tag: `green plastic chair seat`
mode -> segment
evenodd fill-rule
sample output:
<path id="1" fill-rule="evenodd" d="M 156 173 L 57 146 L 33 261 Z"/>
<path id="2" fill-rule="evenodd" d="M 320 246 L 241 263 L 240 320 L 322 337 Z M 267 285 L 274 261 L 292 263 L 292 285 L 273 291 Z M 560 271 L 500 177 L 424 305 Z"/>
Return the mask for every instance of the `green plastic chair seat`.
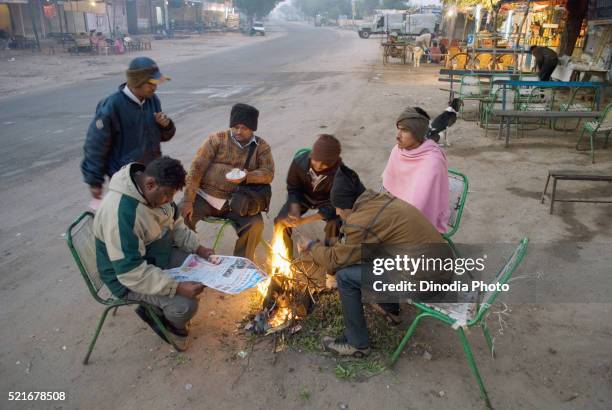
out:
<path id="1" fill-rule="evenodd" d="M 570 104 L 566 103 L 562 103 L 561 105 L 560 103 L 560 111 L 577 112 L 588 112 L 592 111 L 591 107 L 584 105 L 580 103 L 574 103 Z"/>
<path id="2" fill-rule="evenodd" d="M 420 305 L 428 308 L 445 316 L 450 320 L 454 322 L 454 327 L 466 327 L 469 322 L 473 321 L 476 315 L 478 307 L 477 303 L 466 303 L 441 303 L 435 304 L 421 303 Z"/>
<path id="3" fill-rule="evenodd" d="M 519 106 L 519 110 L 524 111 L 550 111 L 550 108 L 549 104 L 545 103 L 521 103 Z"/>
<path id="4" fill-rule="evenodd" d="M 500 292 L 492 287 L 491 291 L 485 293 L 480 300 L 480 304 L 470 303 L 444 303 L 434 304 L 414 302 L 410 303 L 418 310 L 415 318 L 407 330 L 402 340 L 390 358 L 390 367 L 395 364 L 422 319 L 428 317 L 443 322 L 453 329 L 458 335 L 469 365 L 475 377 L 480 390 L 481 396 L 484 400 L 488 408 L 492 408 L 490 400 L 474 359 L 471 347 L 463 329 L 480 326 L 487 342 L 488 348 L 493 356 L 493 341 L 488 330 L 485 319 Z M 497 272 L 491 284 L 505 285 L 519 266 L 525 256 L 529 239 L 524 237 L 501 269 Z"/>
<path id="5" fill-rule="evenodd" d="M 599 132 L 604 132 L 612 130 L 612 123 L 605 123 L 603 124 L 598 121 L 588 121 L 590 122 L 585 122 L 585 127 L 588 131 Z"/>

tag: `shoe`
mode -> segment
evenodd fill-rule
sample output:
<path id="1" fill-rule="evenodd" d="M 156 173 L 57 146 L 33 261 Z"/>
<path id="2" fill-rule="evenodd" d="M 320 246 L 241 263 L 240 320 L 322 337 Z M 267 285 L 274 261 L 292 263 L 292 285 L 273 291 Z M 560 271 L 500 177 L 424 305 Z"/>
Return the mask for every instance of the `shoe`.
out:
<path id="1" fill-rule="evenodd" d="M 348 343 L 345 337 L 334 338 L 332 337 L 325 337 L 322 339 L 322 343 L 324 350 L 329 351 L 341 356 L 351 356 L 357 358 L 361 358 L 370 355 L 370 348 L 359 349 L 353 346 Z"/>
<path id="2" fill-rule="evenodd" d="M 402 323 L 402 320 L 399 315 L 399 305 L 397 309 L 390 309 L 387 304 L 381 304 L 375 303 L 371 305 L 373 310 L 385 317 L 389 323 L 389 324 L 394 325 L 398 325 Z"/>
<path id="3" fill-rule="evenodd" d="M 167 329 L 169 331 L 173 334 L 179 337 L 183 337 L 184 338 L 188 336 L 189 334 L 188 328 L 183 328 L 183 329 L 175 327 L 172 323 L 169 322 L 164 316 L 160 316 L 160 318 L 162 322 Z"/>
<path id="4" fill-rule="evenodd" d="M 158 315 L 159 318 L 166 328 L 169 331 L 173 334 L 179 337 L 187 337 L 189 333 L 188 328 L 183 328 L 183 329 L 175 327 L 172 323 L 167 320 L 163 315 Z M 145 310 L 146 311 L 147 310 L 143 308 L 143 310 Z"/>
<path id="5" fill-rule="evenodd" d="M 170 342 L 155 322 L 148 312 L 147 309 L 142 306 L 135 309 L 136 314 L 138 315 L 140 319 L 144 321 L 155 333 L 167 343 L 170 344 Z"/>

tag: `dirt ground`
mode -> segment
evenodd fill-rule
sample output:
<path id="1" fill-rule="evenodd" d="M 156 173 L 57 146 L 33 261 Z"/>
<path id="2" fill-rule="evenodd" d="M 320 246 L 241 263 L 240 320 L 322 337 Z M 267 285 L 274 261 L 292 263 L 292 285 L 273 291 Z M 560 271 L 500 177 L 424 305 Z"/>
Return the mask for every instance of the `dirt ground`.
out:
<path id="1" fill-rule="evenodd" d="M 153 58 L 163 70 L 163 64 L 180 62 L 212 54 L 219 51 L 270 40 L 275 38 L 280 34 L 272 32 L 264 37 L 257 36 L 252 37 L 237 33 L 214 33 L 188 36 L 189 38 L 161 40 L 153 40 L 151 50 L 130 52 L 119 55 L 74 55 L 57 47 L 55 54 L 37 53 L 21 50 L 8 50 L 0 51 L 0 98 L 48 88 L 60 87 L 67 84 L 92 80 L 107 76 L 115 76 L 124 72 L 130 60 L 138 56 L 147 56 Z"/>
<path id="2" fill-rule="evenodd" d="M 87 194 L 78 174 L 78 157 L 44 179 L 49 188 L 42 200 L 34 202 L 28 198 L 40 197 L 37 186 L 7 186 L 0 201 L 4 220 L 1 231 L 2 277 L 0 281 L 0 376 L 1 408 L 124 409 L 154 408 L 233 409 L 460 409 L 485 408 L 457 337 L 447 327 L 425 320 L 395 367 L 363 382 L 347 382 L 334 376 L 338 360 L 313 353 L 289 350 L 273 354 L 271 338 L 249 347 L 247 337 L 236 325 L 249 310 L 250 295 L 226 296 L 206 289 L 193 324 L 191 349 L 179 355 L 163 343 L 126 307 L 108 320 L 88 366 L 81 363 L 101 310 L 90 298 L 63 243 L 62 231 L 87 203 Z M 352 32 L 339 32 L 346 37 L 346 47 L 333 55 L 312 56 L 308 72 L 290 94 L 254 98 L 253 103 L 269 114 L 259 133 L 271 142 L 277 165 L 272 211 L 264 235 L 270 239 L 272 219 L 284 201 L 284 180 L 293 151 L 311 144 L 317 131 L 336 133 L 343 145 L 343 159 L 361 175 L 366 186 L 376 188 L 394 140 L 394 119 L 405 105 L 420 105 L 434 116 L 446 109 L 447 96 L 437 79 L 437 67 L 424 65 L 418 70 L 396 64 L 382 65 L 377 40 L 361 40 Z M 599 286 L 596 277 L 587 291 L 566 300 L 550 295 L 524 303 L 511 304 L 509 315 L 495 314 L 488 320 L 495 339 L 497 358 L 491 359 L 479 329 L 468 332 L 479 368 L 496 409 L 609 409 L 612 397 L 612 336 L 610 288 L 603 288 L 603 298 L 590 297 Z M 579 243 L 608 250 L 612 240 L 611 205 L 561 203 L 552 216 L 539 200 L 548 168 L 609 170 L 612 150 L 598 150 L 596 165 L 574 150 L 575 135 L 540 130 L 513 142 L 507 149 L 493 131 L 487 138 L 474 122 L 458 121 L 450 136 L 451 146 L 446 149 L 450 166 L 468 175 L 471 187 L 463 220 L 455 241 L 462 243 L 515 243 L 527 235 L 535 247 Z M 164 151 L 188 164 L 203 135 L 196 115 L 181 117 L 181 127 L 189 131 L 164 146 Z M 40 391 L 67 391 L 68 401 L 50 404 L 5 401 L 9 391 Z M 557 278 L 547 268 L 563 256 L 533 252 L 521 274 L 543 271 L 553 283 Z M 611 195 L 610 185 L 572 184 L 560 187 L 563 194 Z M 602 277 L 610 273 L 607 257 L 590 263 Z M 297 64 L 280 68 L 277 74 L 280 81 L 301 68 Z M 232 235 L 225 236 L 220 253 L 232 250 Z M 318 226 L 303 227 L 303 235 L 319 235 Z M 415 312 L 405 307 L 403 327 L 408 325 Z M 223 116 L 213 127 L 225 122 L 226 107 L 210 110 Z M 256 259 L 262 263 L 267 255 L 261 246 Z M 575 270 L 583 261 L 573 258 Z M 424 346 L 432 359 L 423 358 Z M 573 274 L 588 276 L 587 269 Z M 499 304 L 492 310 L 502 312 Z M 568 280 L 563 289 L 572 287 Z"/>

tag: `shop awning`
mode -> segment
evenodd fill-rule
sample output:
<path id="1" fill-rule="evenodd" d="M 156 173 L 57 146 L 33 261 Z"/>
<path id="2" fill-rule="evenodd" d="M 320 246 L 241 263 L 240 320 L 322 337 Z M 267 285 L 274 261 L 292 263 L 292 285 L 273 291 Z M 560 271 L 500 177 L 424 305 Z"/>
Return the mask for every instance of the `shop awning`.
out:
<path id="1" fill-rule="evenodd" d="M 28 2 L 28 0 L 0 0 L 0 4 L 4 3 L 7 4 L 27 4 Z"/>

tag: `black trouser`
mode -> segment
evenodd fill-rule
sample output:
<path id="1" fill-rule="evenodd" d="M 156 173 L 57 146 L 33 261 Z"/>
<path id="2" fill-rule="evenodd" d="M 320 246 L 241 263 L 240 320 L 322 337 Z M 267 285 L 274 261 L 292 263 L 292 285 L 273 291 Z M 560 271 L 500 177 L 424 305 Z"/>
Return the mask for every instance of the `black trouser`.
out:
<path id="1" fill-rule="evenodd" d="M 326 223 L 324 229 L 326 241 L 327 240 L 338 237 L 341 224 L 341 219 L 338 217 L 325 221 Z M 288 250 L 288 255 L 289 259 L 293 259 L 293 251 L 292 228 L 284 228 L 283 234 L 283 238 L 285 245 Z M 288 200 L 282 207 L 274 221 L 275 225 L 275 230 L 279 221 L 287 218 L 289 213 L 291 203 Z M 311 207 L 305 204 L 300 204 L 300 215 L 305 214 Z"/>
<path id="2" fill-rule="evenodd" d="M 336 272 L 336 279 L 342 307 L 345 328 L 344 333 L 348 343 L 355 348 L 362 349 L 369 347 L 369 336 L 364 314 L 361 291 L 361 265 L 353 265 L 341 269 Z"/>
<path id="3" fill-rule="evenodd" d="M 552 61 L 548 62 L 544 62 L 539 72 L 538 76 L 541 82 L 542 81 L 549 81 L 551 80 L 551 76 L 556 67 L 558 63 L 558 61 Z"/>
<path id="4" fill-rule="evenodd" d="M 231 220 L 238 236 L 233 253 L 236 256 L 244 257 L 253 260 L 256 247 L 260 241 L 264 226 L 262 215 L 258 214 L 251 216 L 241 216 L 231 211 L 227 205 L 222 210 L 218 210 L 210 205 L 206 200 L 196 195 L 193 206 L 193 214 L 190 220 L 185 219 L 186 226 L 195 231 L 195 227 L 196 223 L 206 217 L 214 217 L 225 218 Z"/>

